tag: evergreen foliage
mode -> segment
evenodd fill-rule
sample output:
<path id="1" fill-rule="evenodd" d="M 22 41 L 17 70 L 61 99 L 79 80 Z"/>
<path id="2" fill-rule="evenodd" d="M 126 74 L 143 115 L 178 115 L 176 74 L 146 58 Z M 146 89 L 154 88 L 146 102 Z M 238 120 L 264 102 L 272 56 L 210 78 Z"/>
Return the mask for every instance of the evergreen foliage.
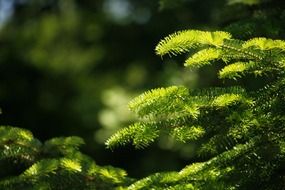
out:
<path id="1" fill-rule="evenodd" d="M 176 55 L 186 53 L 190 54 L 184 65 L 191 68 L 199 68 L 205 65 L 215 62 L 222 64 L 223 66 L 218 73 L 219 78 L 236 80 L 249 74 L 256 76 L 264 75 L 270 78 L 270 83 L 257 90 L 247 90 L 241 86 L 225 87 L 220 87 L 198 90 L 194 90 L 181 86 L 175 86 L 151 90 L 141 95 L 130 102 L 129 107 L 139 118 L 138 122 L 114 134 L 106 143 L 109 148 L 131 142 L 137 148 L 145 147 L 158 138 L 160 134 L 166 133 L 177 140 L 185 143 L 195 141 L 200 144 L 198 154 L 201 158 L 206 156 L 209 160 L 187 166 L 179 172 L 173 172 L 157 173 L 140 180 L 131 185 L 128 189 L 284 189 L 285 185 L 284 177 L 285 149 L 284 111 L 285 77 L 284 73 L 285 53 L 285 41 L 262 38 L 253 38 L 245 41 L 233 38 L 230 33 L 219 31 L 215 32 L 192 30 L 187 30 L 172 34 L 160 41 L 155 50 L 158 55 Z"/>
<path id="2" fill-rule="evenodd" d="M 16 127 L 0 126 L 0 189 L 10 190 L 55 189 L 127 189 L 131 190 L 144 189 L 164 189 L 168 190 L 201 189 L 205 190 L 220 189 L 238 190 L 243 189 L 280 190 L 285 189 L 285 108 L 285 41 L 255 36 L 254 31 L 258 24 L 256 20 L 261 21 L 265 18 L 258 17 L 238 22 L 229 26 L 223 31 L 214 31 L 186 30 L 174 33 L 160 41 L 155 50 L 157 55 L 162 57 L 166 55 L 175 56 L 182 54 L 188 54 L 184 66 L 194 70 L 214 63 L 219 64 L 218 78 L 225 80 L 237 80 L 249 75 L 268 77 L 267 84 L 257 89 L 247 89 L 240 85 L 199 89 L 189 89 L 183 86 L 173 86 L 154 89 L 144 93 L 131 101 L 129 105 L 130 110 L 137 115 L 138 121 L 128 127 L 122 129 L 109 138 L 106 142 L 107 147 L 112 149 L 116 147 L 130 143 L 137 148 L 145 148 L 163 135 L 167 134 L 176 140 L 183 143 L 196 143 L 199 148 L 196 156 L 202 161 L 190 164 L 179 171 L 155 173 L 139 180 L 129 178 L 124 170 L 108 166 L 99 166 L 88 156 L 80 152 L 80 146 L 84 144 L 83 139 L 74 136 L 53 138 L 43 142 L 34 137 L 30 131 Z M 249 5 L 263 4 L 268 1 L 256 0 L 228 0 L 229 5 L 238 3 Z M 238 35 L 232 31 L 238 31 L 239 23 L 248 23 L 249 30 Z M 265 10 L 263 15 L 276 15 L 276 10 L 270 13 Z M 166 0 L 161 0 L 162 6 L 168 5 L 171 1 Z M 283 29 L 270 31 L 276 34 Z M 283 13 L 279 18 L 285 18 Z"/>
<path id="3" fill-rule="evenodd" d="M 39 189 L 43 190 L 64 189 L 114 189 L 117 187 L 123 187 L 133 180 L 126 178 L 126 173 L 124 170 L 108 166 L 103 167 L 99 166 L 90 158 L 86 155 L 82 154 L 78 149 L 80 145 L 84 144 L 84 141 L 78 137 L 63 137 L 51 139 L 43 143 L 34 137 L 30 131 L 24 129 L 6 126 L 0 126 L 0 147 L 1 151 L 0 156 L 0 163 L 1 167 L 0 178 L 0 189 L 11 190 L 34 190 Z"/>
<path id="4" fill-rule="evenodd" d="M 284 111 L 285 101 L 285 77 L 284 73 L 285 49 L 285 41 L 262 38 L 254 38 L 246 41 L 235 39 L 227 32 L 217 32 L 190 30 L 175 33 L 162 40 L 156 47 L 156 53 L 162 56 L 167 54 L 176 55 L 189 52 L 190 54 L 185 63 L 186 67 L 195 68 L 216 62 L 224 64 L 218 73 L 220 79 L 232 79 L 236 80 L 248 74 L 252 74 L 256 76 L 265 75 L 271 79 L 269 83 L 260 89 L 250 91 L 240 86 L 222 87 L 214 87 L 206 89 L 188 89 L 182 86 L 176 86 L 154 89 L 144 93 L 131 101 L 129 107 L 138 116 L 139 121 L 119 131 L 109 138 L 106 144 L 110 148 L 131 143 L 137 148 L 144 148 L 153 142 L 163 134 L 168 134 L 176 140 L 184 143 L 195 142 L 199 145 L 198 157 L 205 158 L 203 162 L 193 163 L 178 172 L 165 172 L 157 173 L 136 181 L 127 177 L 126 171 L 108 166 L 103 167 L 96 165 L 94 161 L 79 151 L 79 146 L 85 143 L 78 137 L 57 137 L 42 143 L 27 130 L 6 126 L 0 127 L 0 146 L 1 150 L 0 164 L 7 169 L 1 171 L 0 189 L 165 189 L 284 189 L 285 185 L 284 177 L 285 149 Z"/>

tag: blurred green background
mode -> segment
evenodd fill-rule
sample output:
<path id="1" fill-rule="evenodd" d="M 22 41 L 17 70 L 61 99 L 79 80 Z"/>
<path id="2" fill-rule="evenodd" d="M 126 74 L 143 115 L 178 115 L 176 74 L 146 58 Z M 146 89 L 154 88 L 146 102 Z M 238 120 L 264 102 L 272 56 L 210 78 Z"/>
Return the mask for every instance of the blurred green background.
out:
<path id="1" fill-rule="evenodd" d="M 29 129 L 42 141 L 52 137 L 76 135 L 84 138 L 86 142 L 83 151 L 94 158 L 99 165 L 111 165 L 123 168 L 133 177 L 141 177 L 157 171 L 180 169 L 193 158 L 192 152 L 195 148 L 195 143 L 186 146 L 178 144 L 165 137 L 145 150 L 136 150 L 130 146 L 120 148 L 111 151 L 106 149 L 104 143 L 109 136 L 119 129 L 126 126 L 136 120 L 135 115 L 129 112 L 127 105 L 130 99 L 151 88 L 174 85 L 184 85 L 190 88 L 202 87 L 221 84 L 216 78 L 215 69 L 207 67 L 199 71 L 184 69 L 182 65 L 184 56 L 174 60 L 167 58 L 162 59 L 155 55 L 154 49 L 159 40 L 169 34 L 182 29 L 219 29 L 234 20 L 247 17 L 251 7 L 246 8 L 244 5 L 232 6 L 224 0 L 181 0 L 177 1 L 169 0 L 155 1 L 151 0 L 5 0 L 0 0 L 0 106 L 2 110 L 0 117 L 0 124 L 16 126 Z"/>

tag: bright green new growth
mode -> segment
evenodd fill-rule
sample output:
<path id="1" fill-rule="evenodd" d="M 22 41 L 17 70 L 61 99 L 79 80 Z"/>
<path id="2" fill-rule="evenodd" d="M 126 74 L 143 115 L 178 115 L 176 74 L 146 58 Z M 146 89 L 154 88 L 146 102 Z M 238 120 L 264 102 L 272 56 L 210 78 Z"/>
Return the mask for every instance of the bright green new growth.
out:
<path id="1" fill-rule="evenodd" d="M 241 78 L 244 73 L 254 67 L 254 62 L 250 61 L 251 62 L 238 62 L 230 64 L 226 66 L 221 70 L 219 72 L 219 78 L 224 79 L 226 78 L 233 79 Z"/>
<path id="2" fill-rule="evenodd" d="M 167 54 L 174 55 L 189 52 L 190 49 L 198 49 L 198 51 L 185 60 L 185 66 L 190 68 L 194 67 L 197 68 L 216 60 L 221 60 L 228 64 L 230 63 L 234 64 L 223 69 L 219 74 L 221 78 L 227 78 L 234 79 L 237 77 L 241 77 L 240 73 L 254 73 L 264 67 L 264 62 L 267 62 L 267 69 L 263 72 L 269 72 L 276 69 L 276 67 L 280 69 L 284 68 L 284 58 L 285 42 L 281 40 L 274 40 L 263 38 L 256 38 L 245 41 L 238 40 L 231 37 L 231 35 L 225 32 L 210 32 L 192 30 L 188 31 L 184 31 L 175 33 L 167 37 L 159 43 L 155 50 L 157 54 L 162 56 Z M 241 60 L 246 62 L 240 63 Z"/>
<path id="3" fill-rule="evenodd" d="M 131 180 L 126 177 L 126 171 L 108 166 L 103 167 L 99 166 L 90 158 L 82 153 L 78 150 L 80 145 L 84 144 L 84 141 L 78 137 L 63 137 L 51 139 L 42 144 L 38 139 L 34 138 L 31 132 L 27 130 L 8 126 L 0 126 L 0 160 L 1 168 L 5 167 L 5 171 L 1 169 L 0 176 L 0 189 L 10 190 L 27 190 L 42 189 L 46 190 L 59 189 L 112 189 L 126 186 Z"/>
<path id="4" fill-rule="evenodd" d="M 226 39 L 230 39 L 231 37 L 230 33 L 218 31 L 219 32 L 209 32 L 194 30 L 185 30 L 187 31 L 183 31 L 172 34 L 161 41 L 160 42 L 157 46 L 155 50 L 156 50 L 157 54 L 162 56 L 168 54 L 176 55 L 181 54 L 187 52 L 192 48 L 197 48 L 203 46 L 205 46 L 210 45 L 219 47 L 218 46 L 222 45 L 224 40 Z"/>
<path id="5" fill-rule="evenodd" d="M 137 114 L 141 119 L 141 121 L 121 130 L 120 132 L 115 134 L 106 142 L 107 146 L 111 148 L 119 144 L 123 145 L 127 143 L 132 142 L 137 147 L 144 147 L 152 142 L 159 137 L 159 130 L 168 132 L 175 138 L 180 141 L 185 142 L 191 140 L 196 140 L 203 137 L 206 131 L 211 129 L 203 123 L 204 118 L 213 113 L 208 110 L 221 110 L 226 109 L 230 106 L 241 107 L 248 107 L 254 103 L 250 98 L 246 97 L 245 90 L 239 87 L 221 88 L 213 88 L 206 90 L 200 90 L 190 91 L 183 87 L 172 86 L 172 87 L 156 89 L 145 93 L 131 101 L 129 105 L 131 110 Z"/>
<path id="6" fill-rule="evenodd" d="M 243 88 L 238 86 L 222 88 L 213 88 L 198 90 L 187 89 L 186 87 L 176 86 L 151 90 L 141 95 L 130 102 L 129 107 L 138 117 L 139 121 L 129 127 L 123 129 L 110 137 L 106 144 L 110 148 L 131 143 L 138 148 L 147 146 L 160 136 L 162 132 L 167 133 L 178 141 L 185 143 L 195 141 L 200 145 L 197 155 L 206 155 L 209 159 L 204 162 L 191 164 L 178 172 L 157 173 L 133 183 L 128 189 L 240 189 L 282 189 L 285 185 L 284 177 L 285 149 L 285 118 L 284 113 L 285 109 L 285 76 L 284 72 L 285 52 L 285 41 L 262 38 L 255 38 L 245 41 L 234 39 L 228 32 L 212 32 L 191 30 L 171 34 L 158 44 L 155 50 L 158 55 L 163 56 L 167 54 L 174 55 L 185 53 L 191 53 L 185 63 L 185 67 L 196 68 L 215 62 L 224 65 L 217 75 L 222 79 L 237 79 L 250 74 L 257 76 L 262 75 L 273 76 L 270 83 L 256 91 L 247 91 Z"/>

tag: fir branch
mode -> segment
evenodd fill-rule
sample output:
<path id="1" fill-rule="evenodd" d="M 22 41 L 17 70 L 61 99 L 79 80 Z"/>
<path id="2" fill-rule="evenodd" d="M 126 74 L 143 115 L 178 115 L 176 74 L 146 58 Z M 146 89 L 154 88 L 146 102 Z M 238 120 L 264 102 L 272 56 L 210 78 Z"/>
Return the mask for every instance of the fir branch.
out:
<path id="1" fill-rule="evenodd" d="M 43 148 L 43 153 L 49 154 L 51 153 L 54 155 L 63 154 L 61 155 L 66 155 L 78 150 L 80 146 L 84 144 L 84 142 L 82 138 L 74 136 L 70 136 L 72 137 L 59 137 L 53 138 L 45 142 Z"/>
<path id="2" fill-rule="evenodd" d="M 112 148 L 119 144 L 120 145 L 124 145 L 128 143 L 132 142 L 135 147 L 138 148 L 142 148 L 147 146 L 157 138 L 159 134 L 159 131 L 156 126 L 151 125 L 153 124 L 147 123 L 143 123 L 139 122 L 132 125 L 127 128 L 125 128 L 116 133 L 112 136 L 106 141 L 106 144 L 108 148 Z"/>
<path id="3" fill-rule="evenodd" d="M 245 72 L 254 69 L 256 65 L 253 61 L 248 61 L 250 62 L 236 62 L 226 66 L 221 70 L 219 72 L 219 78 L 224 79 L 226 78 L 231 79 L 237 80 L 237 78 L 240 78 L 247 73 Z"/>
<path id="4" fill-rule="evenodd" d="M 206 48 L 208 49 L 204 49 L 194 54 L 185 61 L 184 65 L 188 67 L 193 67 L 198 68 L 205 65 L 210 64 L 210 61 L 213 61 L 221 58 L 222 52 L 220 49 L 212 48 Z"/>
<path id="5" fill-rule="evenodd" d="M 162 56 L 166 54 L 175 55 L 184 53 L 188 52 L 191 48 L 196 48 L 202 46 L 207 46 L 211 45 L 215 47 L 218 47 L 222 45 L 224 40 L 226 39 L 230 39 L 231 37 L 230 33 L 218 31 L 214 32 L 209 32 L 194 30 L 185 30 L 187 31 L 182 31 L 172 34 L 160 41 L 156 48 L 155 49 L 157 54 Z"/>

